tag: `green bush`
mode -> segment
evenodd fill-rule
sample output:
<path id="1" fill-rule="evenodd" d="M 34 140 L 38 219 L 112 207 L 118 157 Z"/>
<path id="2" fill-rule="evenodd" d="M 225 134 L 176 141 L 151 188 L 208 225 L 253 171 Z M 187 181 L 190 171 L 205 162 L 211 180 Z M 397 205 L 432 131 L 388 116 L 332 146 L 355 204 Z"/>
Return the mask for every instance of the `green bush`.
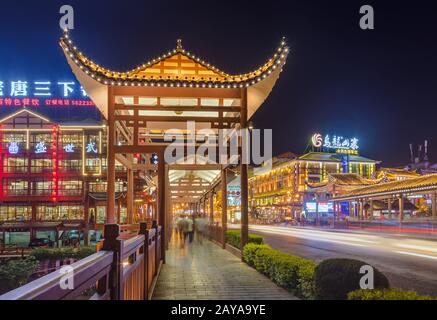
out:
<path id="1" fill-rule="evenodd" d="M 254 243 L 248 243 L 243 249 L 243 260 L 249 265 L 253 267 L 254 267 L 254 260 L 256 256 L 257 251 L 262 248 L 270 248 L 270 246 L 262 244 L 263 245 L 259 245 Z"/>
<path id="2" fill-rule="evenodd" d="M 296 292 L 298 296 L 307 299 L 313 299 L 315 295 L 314 277 L 315 273 L 316 266 L 317 266 L 315 262 L 310 260 L 305 260 L 300 263 L 297 271 L 297 275 L 298 283 Z"/>
<path id="3" fill-rule="evenodd" d="M 226 242 L 231 245 L 237 248 L 241 249 L 241 232 L 238 230 L 227 230 L 226 233 Z M 261 244 L 263 243 L 263 237 L 253 234 L 249 234 L 248 237 L 248 243 L 252 243 Z"/>
<path id="4" fill-rule="evenodd" d="M 323 300 L 346 300 L 349 292 L 360 289 L 360 279 L 364 276 L 360 272 L 361 267 L 368 264 L 362 261 L 347 259 L 329 259 L 323 261 L 316 267 L 315 272 L 314 284 L 315 286 L 315 298 Z M 389 281 L 380 271 L 374 268 L 374 287 L 377 289 L 389 288 Z"/>
<path id="5" fill-rule="evenodd" d="M 420 295 L 413 291 L 403 291 L 399 289 L 395 289 L 373 290 L 362 290 L 362 289 L 350 292 L 348 295 L 348 300 L 436 300 L 429 296 Z"/>
<path id="6" fill-rule="evenodd" d="M 303 258 L 287 254 L 273 249 L 266 245 L 247 244 L 243 251 L 243 257 L 245 262 L 252 266 L 261 273 L 267 276 L 278 285 L 287 289 L 293 292 L 297 295 L 303 298 L 310 299 L 314 297 L 314 287 L 313 282 L 314 276 L 314 272 L 316 265 L 313 261 L 304 259 Z"/>
<path id="7" fill-rule="evenodd" d="M 30 276 L 38 269 L 39 263 L 34 257 L 30 256 L 23 259 L 12 259 L 5 263 L 0 266 L 0 279 L 8 282 L 9 290 L 11 290 L 27 283 Z"/>
<path id="8" fill-rule="evenodd" d="M 54 260 L 62 260 L 71 258 L 72 259 L 79 260 L 84 258 L 95 253 L 97 249 L 93 246 L 89 246 L 85 247 L 73 247 L 51 248 L 37 248 L 33 249 L 30 255 L 39 261 L 49 260 L 53 261 Z"/>

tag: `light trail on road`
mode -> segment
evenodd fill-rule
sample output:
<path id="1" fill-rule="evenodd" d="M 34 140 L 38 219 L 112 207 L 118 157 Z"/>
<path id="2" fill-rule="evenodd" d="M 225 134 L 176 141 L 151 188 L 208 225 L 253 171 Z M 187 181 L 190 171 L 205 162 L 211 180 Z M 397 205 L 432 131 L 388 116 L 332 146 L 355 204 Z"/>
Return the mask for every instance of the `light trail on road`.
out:
<path id="1" fill-rule="evenodd" d="M 387 251 L 398 254 L 410 254 L 420 258 L 429 259 L 437 259 L 437 242 L 430 240 L 421 240 L 409 238 L 399 238 L 395 236 L 385 234 L 379 235 L 372 235 L 349 232 L 342 232 L 327 230 L 304 229 L 295 227 L 284 227 L 251 225 L 249 230 L 285 236 L 290 236 L 303 239 L 328 243 L 365 247 L 369 249 L 381 251 Z"/>

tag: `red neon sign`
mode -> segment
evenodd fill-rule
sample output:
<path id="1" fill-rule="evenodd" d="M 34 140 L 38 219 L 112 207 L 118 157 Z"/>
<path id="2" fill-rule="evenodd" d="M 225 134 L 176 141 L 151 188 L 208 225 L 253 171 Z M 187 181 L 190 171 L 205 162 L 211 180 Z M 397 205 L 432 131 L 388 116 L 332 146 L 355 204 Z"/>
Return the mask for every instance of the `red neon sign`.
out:
<path id="1" fill-rule="evenodd" d="M 25 107 L 29 106 L 34 107 L 46 106 L 51 107 L 65 107 L 63 106 L 69 107 L 73 106 L 74 107 L 94 107 L 95 105 L 91 100 L 85 99 L 51 99 L 29 98 L 0 98 L 0 107 L 4 106 L 7 107 Z"/>

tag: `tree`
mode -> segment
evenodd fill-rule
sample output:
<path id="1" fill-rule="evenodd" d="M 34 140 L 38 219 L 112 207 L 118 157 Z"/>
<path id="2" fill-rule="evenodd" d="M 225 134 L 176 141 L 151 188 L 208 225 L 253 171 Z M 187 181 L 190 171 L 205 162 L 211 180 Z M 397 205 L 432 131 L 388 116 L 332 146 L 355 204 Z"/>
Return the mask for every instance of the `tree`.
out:
<path id="1" fill-rule="evenodd" d="M 9 282 L 11 288 L 16 288 L 23 285 L 27 283 L 30 276 L 37 270 L 39 263 L 34 257 L 30 256 L 24 259 L 10 260 L 5 264 L 0 266 L 0 278 Z"/>

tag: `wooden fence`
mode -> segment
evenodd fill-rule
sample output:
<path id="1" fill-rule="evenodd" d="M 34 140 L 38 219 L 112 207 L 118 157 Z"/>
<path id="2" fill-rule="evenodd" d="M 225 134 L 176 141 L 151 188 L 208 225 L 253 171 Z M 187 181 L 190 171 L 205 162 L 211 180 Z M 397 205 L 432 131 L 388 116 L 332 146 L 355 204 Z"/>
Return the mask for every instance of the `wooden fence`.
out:
<path id="1" fill-rule="evenodd" d="M 218 243 L 223 244 L 225 239 L 224 240 L 223 230 L 219 223 L 218 222 L 214 222 L 214 223 L 209 224 L 208 229 L 210 239 L 214 240 L 215 241 Z"/>
<path id="2" fill-rule="evenodd" d="M 86 258 L 73 263 L 68 270 L 58 270 L 7 293 L 0 296 L 0 300 L 145 300 L 150 299 L 153 284 L 158 275 L 161 259 L 161 227 L 147 229 L 147 225 L 142 223 L 139 227 L 138 235 L 133 235 L 122 231 L 120 226 L 115 224 L 105 226 L 103 246 L 102 250 Z"/>

